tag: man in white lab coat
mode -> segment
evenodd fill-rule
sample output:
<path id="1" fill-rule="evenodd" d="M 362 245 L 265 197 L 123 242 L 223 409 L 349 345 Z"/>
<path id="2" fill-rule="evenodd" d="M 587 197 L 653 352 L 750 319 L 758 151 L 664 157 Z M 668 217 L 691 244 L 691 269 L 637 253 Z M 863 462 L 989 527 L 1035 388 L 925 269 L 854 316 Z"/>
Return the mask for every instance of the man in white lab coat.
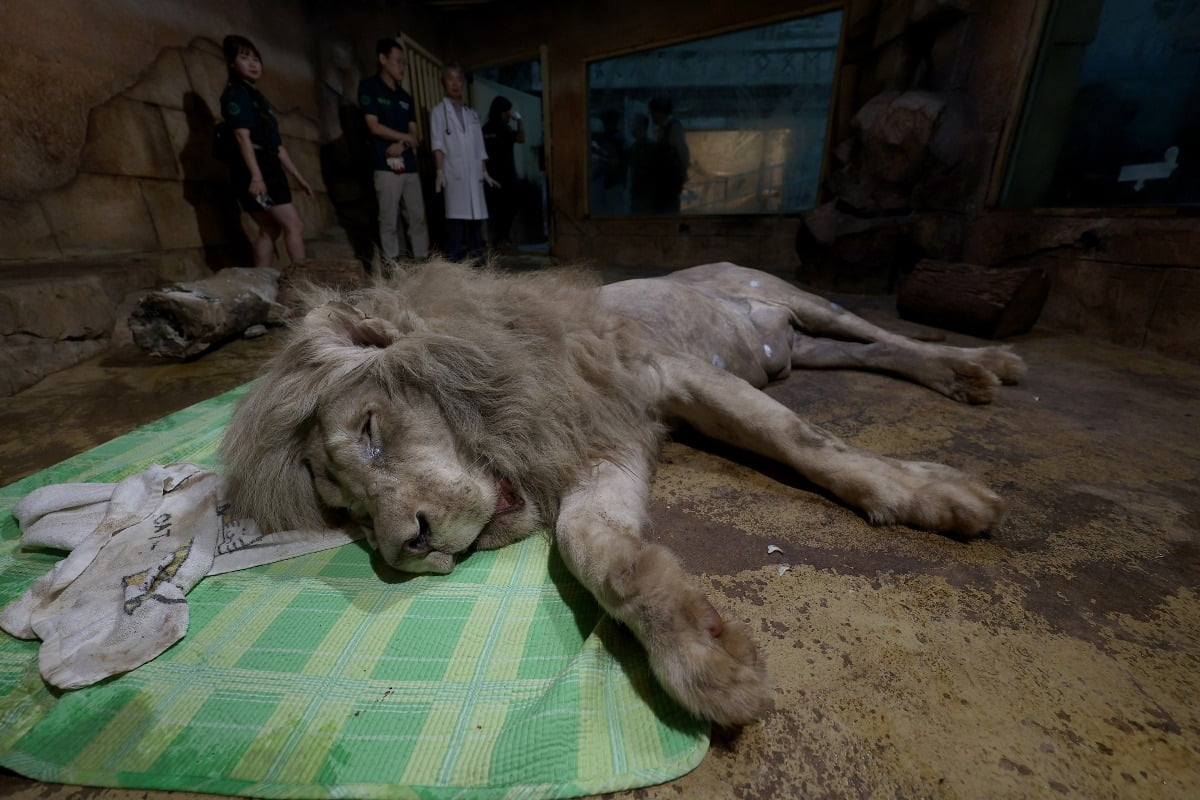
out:
<path id="1" fill-rule="evenodd" d="M 442 83 L 446 97 L 430 112 L 430 139 L 436 166 L 435 191 L 443 193 L 448 237 L 448 257 L 454 261 L 461 261 L 465 255 L 474 260 L 481 260 L 484 255 L 483 222 L 488 216 L 484 192 L 484 183 L 498 189 L 499 184 L 489 176 L 486 166 L 487 157 L 480 120 L 475 111 L 463 104 L 465 75 L 458 65 L 447 65 L 442 71 Z"/>

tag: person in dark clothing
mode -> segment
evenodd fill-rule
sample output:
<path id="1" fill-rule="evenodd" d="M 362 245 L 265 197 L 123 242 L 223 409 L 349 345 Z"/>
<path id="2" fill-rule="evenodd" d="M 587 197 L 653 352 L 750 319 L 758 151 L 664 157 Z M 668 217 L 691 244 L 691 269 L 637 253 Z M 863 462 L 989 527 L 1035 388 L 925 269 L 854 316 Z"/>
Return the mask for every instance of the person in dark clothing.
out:
<path id="1" fill-rule="evenodd" d="M 487 186 L 487 200 L 492 227 L 491 240 L 497 248 L 509 245 L 510 229 L 517 210 L 518 196 L 518 180 L 513 149 L 516 143 L 525 143 L 525 134 L 521 117 L 508 98 L 497 95 L 491 102 L 487 122 L 481 127 L 488 158 L 488 173 L 499 183 L 498 187 Z M 510 128 L 510 122 L 515 122 L 516 129 Z"/>
<path id="2" fill-rule="evenodd" d="M 655 174 L 656 144 L 649 138 L 649 119 L 646 114 L 639 113 L 634 116 L 632 126 L 632 140 L 629 150 L 630 174 L 630 212 L 634 214 L 647 214 L 653 212 L 653 197 Z"/>
<path id="3" fill-rule="evenodd" d="M 620 112 L 611 109 L 600 113 L 603 130 L 592 135 L 591 150 L 591 212 L 601 214 L 619 214 L 624 212 L 628 153 L 620 129 Z"/>
<path id="4" fill-rule="evenodd" d="M 255 266 L 270 266 L 275 252 L 275 241 L 283 234 L 285 248 L 293 264 L 306 258 L 302 220 L 292 201 L 292 195 L 285 172 L 292 176 L 305 194 L 312 198 L 313 191 L 293 162 L 283 144 L 273 109 L 255 85 L 263 72 L 260 52 L 248 38 L 229 34 L 222 43 L 228 71 L 228 81 L 220 100 L 222 117 L 233 130 L 240 157 L 230 163 L 231 179 L 241 207 L 250 214 L 260 230 L 253 244 Z"/>
<path id="5" fill-rule="evenodd" d="M 379 39 L 376 47 L 378 73 L 360 80 L 358 90 L 359 102 L 371 139 L 374 168 L 373 181 L 378 201 L 380 246 L 384 272 L 391 272 L 404 248 L 404 235 L 399 226 L 399 214 L 403 213 L 413 259 L 423 259 L 429 256 L 429 241 L 423 196 L 416 153 L 420 142 L 413 99 L 401 84 L 407 71 L 405 48 L 395 39 Z"/>
<path id="6" fill-rule="evenodd" d="M 690 163 L 690 151 L 687 144 L 682 124 L 673 114 L 673 104 L 668 97 L 655 97 L 649 103 L 649 111 L 652 119 L 657 128 L 656 143 L 656 175 L 652 205 L 654 211 L 658 213 L 679 213 L 681 206 L 681 193 L 687 180 Z"/>

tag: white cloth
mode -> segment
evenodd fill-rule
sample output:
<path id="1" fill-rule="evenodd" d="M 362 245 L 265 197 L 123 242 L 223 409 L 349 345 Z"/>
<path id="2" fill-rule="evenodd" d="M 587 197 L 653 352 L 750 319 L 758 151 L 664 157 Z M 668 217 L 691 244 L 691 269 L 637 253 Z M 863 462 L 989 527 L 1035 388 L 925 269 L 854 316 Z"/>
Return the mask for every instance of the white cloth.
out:
<path id="1" fill-rule="evenodd" d="M 69 554 L 0 613 L 0 627 L 17 638 L 40 638 L 39 669 L 47 683 L 66 689 L 82 687 L 147 663 L 184 636 L 189 621 L 185 595 L 204 575 L 233 571 L 345 544 L 358 537 L 339 530 L 302 531 L 262 534 L 254 521 L 229 517 L 223 478 L 189 463 L 164 465 L 155 465 L 116 484 L 57 484 L 34 490 L 15 505 L 13 512 L 22 529 L 22 545 L 68 550 Z"/>
<path id="2" fill-rule="evenodd" d="M 443 152 L 442 168 L 444 191 L 445 215 L 447 219 L 480 220 L 487 219 L 488 215 L 483 186 L 484 162 L 487 158 L 479 116 L 473 109 L 463 106 L 461 116 L 450 99 L 446 98 L 430 111 L 430 134 L 431 150 Z"/>

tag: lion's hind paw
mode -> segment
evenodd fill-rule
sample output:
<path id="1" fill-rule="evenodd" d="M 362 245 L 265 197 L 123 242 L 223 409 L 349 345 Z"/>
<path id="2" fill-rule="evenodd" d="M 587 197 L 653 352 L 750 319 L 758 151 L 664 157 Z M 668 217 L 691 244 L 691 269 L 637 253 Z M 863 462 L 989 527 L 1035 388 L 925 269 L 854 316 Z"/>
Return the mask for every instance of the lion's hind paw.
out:
<path id="1" fill-rule="evenodd" d="M 971 404 L 987 404 L 992 402 L 1001 382 L 993 372 L 978 363 L 967 361 L 958 363 L 953 366 L 953 380 L 948 395 L 956 401 Z"/>
<path id="2" fill-rule="evenodd" d="M 970 404 L 986 404 L 993 401 L 1000 385 L 1014 385 L 1025 376 L 1026 368 L 1024 361 L 1007 346 L 992 346 L 980 348 L 958 348 L 949 364 L 952 374 L 949 384 L 940 390 L 954 400 Z"/>
<path id="3" fill-rule="evenodd" d="M 1008 346 L 995 346 L 985 348 L 982 361 L 983 365 L 990 371 L 1005 385 L 1013 385 L 1019 382 L 1024 376 L 1026 372 L 1025 361 Z"/>

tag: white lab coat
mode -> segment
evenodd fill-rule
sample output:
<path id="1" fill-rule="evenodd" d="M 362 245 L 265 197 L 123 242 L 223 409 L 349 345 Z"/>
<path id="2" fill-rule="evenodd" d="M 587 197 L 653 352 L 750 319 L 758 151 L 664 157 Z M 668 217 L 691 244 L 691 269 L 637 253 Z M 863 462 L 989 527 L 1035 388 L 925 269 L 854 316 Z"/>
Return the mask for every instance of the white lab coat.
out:
<path id="1" fill-rule="evenodd" d="M 452 101 L 447 97 L 430 111 L 430 130 L 431 150 L 443 152 L 443 170 L 445 214 L 448 219 L 479 220 L 488 219 L 483 180 L 483 162 L 487 157 L 479 118 L 476 112 L 463 105 L 461 123 Z"/>

